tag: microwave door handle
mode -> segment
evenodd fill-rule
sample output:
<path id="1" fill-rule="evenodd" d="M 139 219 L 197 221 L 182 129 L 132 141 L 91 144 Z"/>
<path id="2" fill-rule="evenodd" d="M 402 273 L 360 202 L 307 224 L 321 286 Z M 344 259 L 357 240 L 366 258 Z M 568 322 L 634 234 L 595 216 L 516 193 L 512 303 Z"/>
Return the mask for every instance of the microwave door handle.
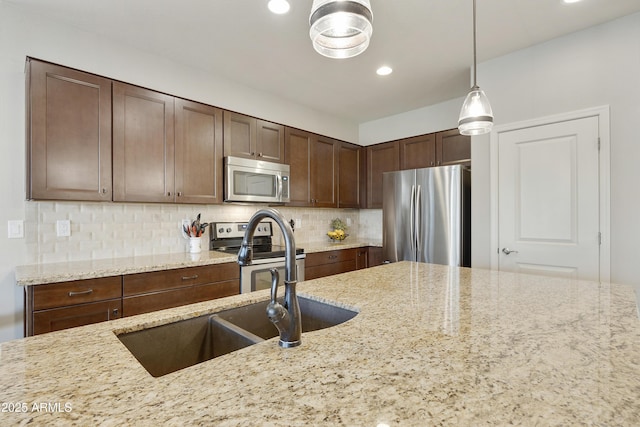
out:
<path id="1" fill-rule="evenodd" d="M 282 191 L 283 189 L 282 178 L 279 174 L 277 175 L 276 176 L 276 183 L 275 181 L 276 187 L 276 197 L 278 201 L 282 201 Z"/>

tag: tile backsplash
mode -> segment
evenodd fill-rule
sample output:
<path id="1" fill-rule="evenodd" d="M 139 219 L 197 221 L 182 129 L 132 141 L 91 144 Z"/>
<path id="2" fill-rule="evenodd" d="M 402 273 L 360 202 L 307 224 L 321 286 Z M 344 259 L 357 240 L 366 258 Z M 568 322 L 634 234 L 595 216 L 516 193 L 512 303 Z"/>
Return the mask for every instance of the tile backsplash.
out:
<path id="1" fill-rule="evenodd" d="M 158 204 L 71 202 L 39 202 L 27 201 L 26 206 L 25 235 L 28 252 L 28 263 L 42 263 L 96 259 L 127 256 L 185 252 L 188 244 L 181 231 L 182 219 L 192 220 L 201 212 L 202 222 L 247 221 L 261 206 L 251 205 L 180 205 Z M 345 222 L 351 221 L 348 232 L 353 237 L 377 241 L 382 240 L 382 212 L 378 210 L 299 208 L 277 207 L 287 220 L 293 219 L 301 223 L 296 225 L 295 235 L 298 245 L 303 246 L 303 242 L 315 242 L 324 241 L 332 219 L 338 217 Z M 57 237 L 56 224 L 58 220 L 70 220 L 72 234 L 68 237 Z M 274 240 L 282 242 L 280 232 L 274 230 Z M 203 241 L 203 250 L 208 244 Z"/>

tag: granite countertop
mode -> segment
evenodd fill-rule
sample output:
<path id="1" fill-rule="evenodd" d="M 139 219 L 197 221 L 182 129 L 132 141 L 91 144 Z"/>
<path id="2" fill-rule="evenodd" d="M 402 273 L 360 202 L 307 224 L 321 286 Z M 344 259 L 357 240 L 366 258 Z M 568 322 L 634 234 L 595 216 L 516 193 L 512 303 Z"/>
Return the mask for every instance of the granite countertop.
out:
<path id="1" fill-rule="evenodd" d="M 203 251 L 197 254 L 181 253 L 137 256 L 124 258 L 114 258 L 83 261 L 74 261 L 55 263 L 48 263 L 18 266 L 15 271 L 16 283 L 20 286 L 26 286 L 112 276 L 207 265 L 237 261 L 237 256 L 233 254 L 211 251 Z M 347 242 L 337 243 L 325 242 L 303 242 L 296 245 L 303 248 L 306 253 L 371 246 L 381 246 L 381 242 L 374 242 L 354 239 Z"/>
<path id="2" fill-rule="evenodd" d="M 159 378 L 152 377 L 119 341 L 114 332 L 135 330 L 267 299 L 267 290 L 37 336 L 0 344 L 0 402 L 14 411 L 0 413 L 0 425 L 161 425 L 165 426 L 308 425 L 410 426 L 441 425 L 637 425 L 640 415 L 640 326 L 632 288 L 628 286 L 407 262 L 401 262 L 299 283 L 299 294 L 359 310 L 358 316 L 338 326 L 303 334 L 300 348 L 280 349 L 275 338 Z M 26 412 L 14 412 L 17 404 Z"/>

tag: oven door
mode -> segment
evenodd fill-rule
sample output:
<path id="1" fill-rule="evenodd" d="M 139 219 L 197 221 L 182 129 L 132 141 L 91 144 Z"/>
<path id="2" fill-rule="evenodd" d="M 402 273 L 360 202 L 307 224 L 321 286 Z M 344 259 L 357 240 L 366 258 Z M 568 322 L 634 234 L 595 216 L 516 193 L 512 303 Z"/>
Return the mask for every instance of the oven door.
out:
<path id="1" fill-rule="evenodd" d="M 284 285 L 285 271 L 285 263 L 283 258 L 265 259 L 254 260 L 252 265 L 242 266 L 240 270 L 240 293 L 246 293 L 271 288 L 271 274 L 270 269 L 277 268 L 279 273 L 279 286 Z M 305 258 L 296 258 L 296 273 L 298 282 L 304 281 Z"/>

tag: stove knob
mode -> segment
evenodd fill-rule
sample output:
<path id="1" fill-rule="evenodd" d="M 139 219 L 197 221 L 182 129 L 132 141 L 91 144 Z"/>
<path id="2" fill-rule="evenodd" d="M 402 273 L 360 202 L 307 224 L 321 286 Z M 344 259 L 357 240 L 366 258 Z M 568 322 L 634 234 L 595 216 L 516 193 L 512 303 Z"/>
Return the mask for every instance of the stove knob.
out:
<path id="1" fill-rule="evenodd" d="M 219 228 L 218 231 L 218 233 L 222 234 L 224 232 L 224 228 Z"/>
<path id="2" fill-rule="evenodd" d="M 228 233 L 229 233 L 233 230 L 231 228 L 227 228 L 226 231 Z"/>
<path id="3" fill-rule="evenodd" d="M 258 232 L 261 232 L 262 230 L 261 226 L 260 228 L 259 226 L 257 229 Z"/>

